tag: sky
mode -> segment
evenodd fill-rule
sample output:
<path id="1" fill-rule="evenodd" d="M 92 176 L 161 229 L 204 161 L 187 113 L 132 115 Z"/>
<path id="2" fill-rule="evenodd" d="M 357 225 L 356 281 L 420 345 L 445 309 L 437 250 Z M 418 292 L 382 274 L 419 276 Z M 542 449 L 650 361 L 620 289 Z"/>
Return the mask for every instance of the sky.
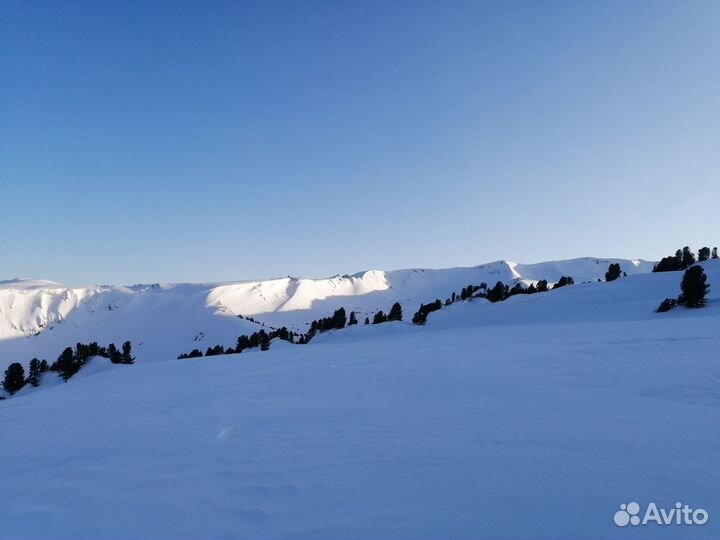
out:
<path id="1" fill-rule="evenodd" d="M 408 1 L 100 2 L 0 2 L 0 280 L 27 276 L 72 284 L 224 281 L 287 276 L 322 277 L 371 269 L 468 266 L 501 259 L 528 262 L 585 256 L 657 259 L 683 246 L 720 245 L 720 1 L 625 1 L 513 2 Z"/>

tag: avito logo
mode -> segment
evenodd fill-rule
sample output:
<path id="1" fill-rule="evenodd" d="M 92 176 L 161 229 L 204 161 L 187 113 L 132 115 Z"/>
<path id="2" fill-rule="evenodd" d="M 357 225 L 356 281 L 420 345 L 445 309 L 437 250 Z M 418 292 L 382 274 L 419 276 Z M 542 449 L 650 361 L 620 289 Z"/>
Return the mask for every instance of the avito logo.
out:
<path id="1" fill-rule="evenodd" d="M 620 527 L 624 527 L 628 525 L 636 526 L 651 523 L 659 525 L 703 525 L 709 521 L 709 513 L 703 508 L 693 509 L 689 505 L 677 502 L 674 507 L 668 510 L 662 507 L 658 507 L 656 503 L 650 501 L 641 519 L 641 508 L 638 502 L 631 502 L 626 504 L 621 504 L 618 511 L 615 513 L 613 518 L 616 525 Z"/>

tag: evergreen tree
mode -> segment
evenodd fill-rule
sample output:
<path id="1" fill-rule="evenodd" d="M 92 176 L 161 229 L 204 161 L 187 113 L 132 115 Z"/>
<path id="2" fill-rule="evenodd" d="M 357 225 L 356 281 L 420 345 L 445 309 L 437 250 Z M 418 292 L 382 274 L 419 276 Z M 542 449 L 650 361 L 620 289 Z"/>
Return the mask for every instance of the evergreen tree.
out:
<path id="1" fill-rule="evenodd" d="M 341 329 L 345 327 L 346 321 L 347 320 L 346 315 L 345 308 L 341 307 L 334 312 L 331 323 L 331 328 L 337 329 Z"/>
<path id="2" fill-rule="evenodd" d="M 242 351 L 250 346 L 250 343 L 248 338 L 246 335 L 242 335 L 238 337 L 235 349 L 236 354 L 237 353 L 241 353 Z"/>
<path id="3" fill-rule="evenodd" d="M 698 261 L 701 262 L 705 261 L 709 259 L 711 255 L 711 251 L 709 247 L 703 247 L 699 249 L 698 254 Z"/>
<path id="4" fill-rule="evenodd" d="M 682 269 L 683 254 L 682 250 L 677 250 L 674 256 L 665 257 L 660 260 L 654 267 L 652 272 L 660 272 L 677 271 Z"/>
<path id="5" fill-rule="evenodd" d="M 29 369 L 28 374 L 27 383 L 33 385 L 31 386 L 36 387 L 39 385 L 40 369 L 40 362 L 37 358 L 33 358 L 29 364 Z"/>
<path id="6" fill-rule="evenodd" d="M 693 265 L 696 261 L 695 256 L 692 252 L 688 246 L 684 246 L 682 253 L 682 269 L 686 269 Z"/>
<path id="7" fill-rule="evenodd" d="M 209 347 L 206 352 L 205 356 L 217 356 L 225 354 L 225 350 L 223 346 L 221 345 L 217 345 L 213 347 Z"/>
<path id="8" fill-rule="evenodd" d="M 619 263 L 610 263 L 608 270 L 605 275 L 605 281 L 609 282 L 613 281 L 619 278 L 622 274 L 621 268 Z"/>
<path id="9" fill-rule="evenodd" d="M 364 323 L 365 325 L 369 325 L 370 323 L 369 317 L 366 317 Z"/>
<path id="10" fill-rule="evenodd" d="M 426 321 L 429 313 L 442 309 L 442 302 L 437 298 L 436 301 L 432 303 L 427 305 L 421 304 L 419 310 L 413 315 L 412 320 L 413 323 L 423 325 Z"/>
<path id="11" fill-rule="evenodd" d="M 75 359 L 72 347 L 67 347 L 60 355 L 56 363 L 56 369 L 61 377 L 66 381 L 79 371 L 80 365 L 75 360 Z"/>
<path id="12" fill-rule="evenodd" d="M 568 276 L 561 276 L 560 280 L 553 286 L 553 289 L 555 289 L 563 287 L 569 285 L 573 285 L 574 281 L 572 277 Z"/>
<path id="13" fill-rule="evenodd" d="M 374 314 L 372 325 L 373 324 L 380 324 L 386 322 L 387 320 L 386 316 L 382 310 L 381 310 Z"/>
<path id="14" fill-rule="evenodd" d="M 396 302 L 391 308 L 390 312 L 387 317 L 387 321 L 402 321 L 403 316 L 402 313 L 402 309 L 400 303 Z"/>
<path id="15" fill-rule="evenodd" d="M 548 290 L 548 284 L 547 280 L 539 280 L 537 284 L 537 291 L 540 292 L 547 292 Z"/>
<path id="16" fill-rule="evenodd" d="M 348 324 L 348 326 L 358 325 L 358 321 L 356 315 L 354 311 L 353 310 L 350 314 Z"/>
<path id="17" fill-rule="evenodd" d="M 685 271 L 681 284 L 681 294 L 678 299 L 678 303 L 692 308 L 703 307 L 705 304 L 705 297 L 710 288 L 706 283 L 707 277 L 702 267 L 698 265 L 691 267 Z"/>
<path id="18" fill-rule="evenodd" d="M 711 255 L 712 260 L 713 259 L 718 259 L 718 249 L 717 247 L 713 247 Z"/>
<path id="19" fill-rule="evenodd" d="M 505 300 L 506 296 L 506 288 L 504 284 L 499 280 L 494 287 L 488 291 L 487 295 L 487 299 L 491 302 L 496 302 L 500 301 Z"/>
<path id="20" fill-rule="evenodd" d="M 44 359 L 43 358 L 40 362 L 40 373 L 44 373 L 48 371 L 49 371 L 49 369 L 48 362 Z"/>
<path id="21" fill-rule="evenodd" d="M 114 343 L 110 343 L 107 348 L 107 352 L 108 356 L 112 363 L 117 364 L 122 363 L 122 355 Z"/>
<path id="22" fill-rule="evenodd" d="M 20 390 L 25 384 L 25 375 L 23 366 L 19 363 L 15 362 L 10 364 L 4 373 L 3 388 L 11 395 Z"/>
<path id="23" fill-rule="evenodd" d="M 132 352 L 131 350 L 132 348 L 130 340 L 123 343 L 122 348 L 121 360 L 120 363 L 125 364 L 133 364 L 136 359 L 132 356 Z"/>
<path id="24" fill-rule="evenodd" d="M 263 329 L 260 332 L 260 347 L 261 351 L 265 351 L 269 350 L 270 346 L 270 339 L 267 333 L 265 333 Z"/>

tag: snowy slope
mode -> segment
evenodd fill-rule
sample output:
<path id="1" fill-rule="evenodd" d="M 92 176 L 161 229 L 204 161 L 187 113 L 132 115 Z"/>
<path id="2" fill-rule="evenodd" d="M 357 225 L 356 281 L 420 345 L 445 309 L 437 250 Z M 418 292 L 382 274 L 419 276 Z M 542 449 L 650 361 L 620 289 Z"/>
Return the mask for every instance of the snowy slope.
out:
<path id="1" fill-rule="evenodd" d="M 387 271 L 373 270 L 349 276 L 314 279 L 285 278 L 261 281 L 218 284 L 140 285 L 130 287 L 100 286 L 84 288 L 68 288 L 53 282 L 18 280 L 0 282 L 0 369 L 13 361 L 27 361 L 34 356 L 54 359 L 67 345 L 94 340 L 104 343 L 132 340 L 138 360 L 172 357 L 196 347 L 203 349 L 219 343 L 231 346 L 239 334 L 254 332 L 260 327 L 237 317 L 241 315 L 275 327 L 285 326 L 304 333 L 310 321 L 327 316 L 340 307 L 356 311 L 361 319 L 381 309 L 386 311 L 398 300 L 407 312 L 414 312 L 421 303 L 446 298 L 470 284 L 522 281 L 528 283 L 542 279 L 555 282 L 563 275 L 572 275 L 577 282 L 602 278 L 610 262 L 619 262 L 628 275 L 650 272 L 653 263 L 629 260 L 584 258 L 527 265 L 503 261 L 473 267 L 436 270 L 418 269 Z"/>
<path id="2" fill-rule="evenodd" d="M 0 492 L 0 538 L 125 538 L 444 539 L 448 538 L 709 539 L 720 538 L 720 424 L 717 420 L 720 409 L 720 265 L 714 260 L 705 264 L 712 289 L 706 309 L 652 313 L 662 298 L 677 295 L 681 272 L 635 275 L 610 283 L 587 283 L 495 304 L 479 300 L 456 304 L 431 315 L 425 327 L 397 322 L 324 333 L 306 347 L 275 342 L 270 351 L 181 361 L 159 359 L 130 366 L 110 366 L 95 358 L 87 373 L 64 384 L 49 384 L 0 403 L 0 415 L 12 428 L 0 446 L 3 480 Z M 616 527 L 612 517 L 621 504 L 633 501 L 672 508 L 677 501 L 710 511 L 706 526 Z M 403 273 L 409 291 L 423 277 Z M 402 291 L 397 276 L 388 282 Z"/>

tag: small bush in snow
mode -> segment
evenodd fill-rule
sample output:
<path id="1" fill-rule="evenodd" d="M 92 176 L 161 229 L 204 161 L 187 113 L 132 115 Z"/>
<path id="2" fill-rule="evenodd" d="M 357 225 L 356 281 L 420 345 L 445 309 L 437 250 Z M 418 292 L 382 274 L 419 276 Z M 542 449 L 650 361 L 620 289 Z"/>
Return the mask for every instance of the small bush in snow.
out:
<path id="1" fill-rule="evenodd" d="M 673 309 L 677 305 L 677 301 L 675 299 L 667 298 L 662 301 L 656 311 L 658 313 L 662 313 L 667 312 Z"/>

